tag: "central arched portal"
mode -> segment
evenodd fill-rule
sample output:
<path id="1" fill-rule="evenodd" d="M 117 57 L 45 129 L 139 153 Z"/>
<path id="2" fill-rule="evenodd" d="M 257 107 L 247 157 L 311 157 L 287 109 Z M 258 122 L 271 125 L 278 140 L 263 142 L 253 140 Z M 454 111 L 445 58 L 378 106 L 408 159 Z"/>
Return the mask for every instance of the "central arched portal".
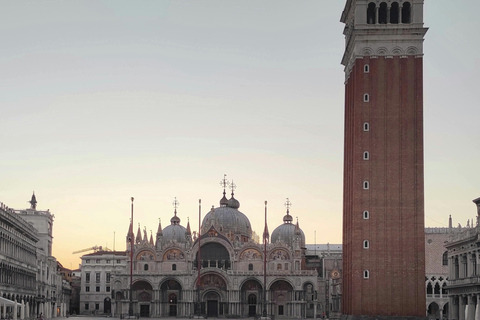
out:
<path id="1" fill-rule="evenodd" d="M 160 288 L 161 289 L 162 311 L 162 316 L 166 316 L 175 317 L 181 313 L 178 307 L 178 301 L 181 301 L 182 297 L 182 288 L 179 282 L 172 279 L 170 279 L 163 282 Z"/>
<path id="2" fill-rule="evenodd" d="M 206 296 L 206 303 L 207 311 L 206 309 L 207 317 L 218 317 L 219 313 L 219 297 L 218 293 L 214 292 L 208 292 Z"/>
<path id="3" fill-rule="evenodd" d="M 287 302 L 292 300 L 292 296 L 293 288 L 290 283 L 283 280 L 278 280 L 272 284 L 270 289 L 272 297 L 274 309 L 272 310 L 272 314 L 281 317 L 287 316 L 291 315 L 292 310 L 287 310 Z"/>

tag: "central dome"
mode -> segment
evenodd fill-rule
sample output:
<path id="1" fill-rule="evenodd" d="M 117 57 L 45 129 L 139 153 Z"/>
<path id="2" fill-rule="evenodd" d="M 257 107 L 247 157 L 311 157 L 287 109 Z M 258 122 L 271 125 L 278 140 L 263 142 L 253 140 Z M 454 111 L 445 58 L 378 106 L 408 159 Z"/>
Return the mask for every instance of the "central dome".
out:
<path id="1" fill-rule="evenodd" d="M 213 225 L 217 231 L 225 235 L 229 235 L 235 236 L 240 235 L 239 239 L 243 242 L 248 241 L 252 235 L 252 231 L 250 222 L 246 215 L 239 211 L 240 204 L 239 201 L 234 198 L 232 193 L 232 196 L 227 202 L 223 197 L 220 202 L 220 207 L 212 208 L 208 214 L 203 218 L 201 230 L 202 234 L 205 234 Z"/>

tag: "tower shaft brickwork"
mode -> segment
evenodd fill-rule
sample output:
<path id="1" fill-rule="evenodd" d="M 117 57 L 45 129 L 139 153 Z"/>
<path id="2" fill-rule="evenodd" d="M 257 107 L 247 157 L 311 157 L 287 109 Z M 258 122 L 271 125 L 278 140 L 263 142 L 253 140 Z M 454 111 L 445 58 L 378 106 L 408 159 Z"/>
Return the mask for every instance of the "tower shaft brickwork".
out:
<path id="1" fill-rule="evenodd" d="M 346 48 L 342 63 L 345 67 L 345 145 L 344 154 L 343 281 L 342 304 L 344 318 L 354 318 L 365 316 L 375 318 L 425 318 L 425 278 L 423 152 L 423 39 L 427 29 L 423 27 L 423 0 L 382 2 L 372 1 L 348 0 L 341 18 L 345 24 Z"/>

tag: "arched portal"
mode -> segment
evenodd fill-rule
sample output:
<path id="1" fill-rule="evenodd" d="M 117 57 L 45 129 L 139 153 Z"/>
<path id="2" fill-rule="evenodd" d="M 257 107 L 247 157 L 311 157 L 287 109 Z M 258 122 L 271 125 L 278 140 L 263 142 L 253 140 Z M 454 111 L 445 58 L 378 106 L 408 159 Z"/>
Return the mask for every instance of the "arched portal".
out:
<path id="1" fill-rule="evenodd" d="M 146 281 L 141 280 L 133 283 L 132 288 L 132 299 L 138 301 L 138 306 L 133 306 L 135 310 L 133 310 L 135 314 L 140 314 L 141 317 L 150 317 L 150 304 L 152 299 L 153 293 L 153 289 L 150 283 Z"/>
<path id="2" fill-rule="evenodd" d="M 433 302 L 428 306 L 427 313 L 427 315 L 429 319 L 439 319 L 440 317 L 439 311 L 439 307 L 437 303 Z"/>
<path id="3" fill-rule="evenodd" d="M 171 279 L 168 280 L 164 281 L 160 287 L 161 290 L 162 316 L 175 316 L 179 315 L 178 302 L 182 300 L 182 286 L 178 281 Z"/>
<path id="4" fill-rule="evenodd" d="M 230 269 L 231 265 L 230 259 L 230 255 L 227 249 L 222 245 L 218 243 L 207 243 L 201 246 L 201 267 L 204 268 L 209 267 L 213 267 L 225 269 Z M 194 263 L 194 267 L 197 267 L 198 263 L 198 251 Z"/>
<path id="5" fill-rule="evenodd" d="M 287 310 L 287 302 L 292 301 L 294 297 L 292 295 L 293 289 L 291 285 L 287 282 L 283 280 L 278 280 L 273 283 L 270 288 L 273 305 L 274 309 L 270 311 L 275 315 L 281 317 L 290 315 L 290 310 Z"/>
<path id="6" fill-rule="evenodd" d="M 217 292 L 213 291 L 207 293 L 205 297 L 206 301 L 206 311 L 207 317 L 218 317 L 219 313 L 219 306 L 220 298 Z"/>
<path id="7" fill-rule="evenodd" d="M 103 309 L 105 314 L 110 314 L 111 312 L 111 301 L 110 297 L 107 297 L 105 298 L 103 303 L 104 303 Z"/>
<path id="8" fill-rule="evenodd" d="M 263 288 L 261 284 L 255 279 L 250 279 L 243 283 L 241 287 L 241 300 L 245 303 L 245 307 L 243 307 L 242 316 L 246 316 L 251 317 L 262 313 L 262 307 L 261 302 L 263 299 Z"/>

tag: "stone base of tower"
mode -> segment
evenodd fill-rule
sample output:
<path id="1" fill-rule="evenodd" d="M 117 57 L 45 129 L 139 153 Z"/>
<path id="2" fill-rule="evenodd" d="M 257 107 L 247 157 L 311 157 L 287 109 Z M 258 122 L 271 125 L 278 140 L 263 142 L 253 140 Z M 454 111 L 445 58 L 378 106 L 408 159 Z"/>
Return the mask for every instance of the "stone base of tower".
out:
<path id="1" fill-rule="evenodd" d="M 424 317 L 404 316 L 386 316 L 376 315 L 378 316 L 371 315 L 367 316 L 361 315 L 342 315 L 339 320 L 426 320 L 427 318 L 428 317 Z"/>

